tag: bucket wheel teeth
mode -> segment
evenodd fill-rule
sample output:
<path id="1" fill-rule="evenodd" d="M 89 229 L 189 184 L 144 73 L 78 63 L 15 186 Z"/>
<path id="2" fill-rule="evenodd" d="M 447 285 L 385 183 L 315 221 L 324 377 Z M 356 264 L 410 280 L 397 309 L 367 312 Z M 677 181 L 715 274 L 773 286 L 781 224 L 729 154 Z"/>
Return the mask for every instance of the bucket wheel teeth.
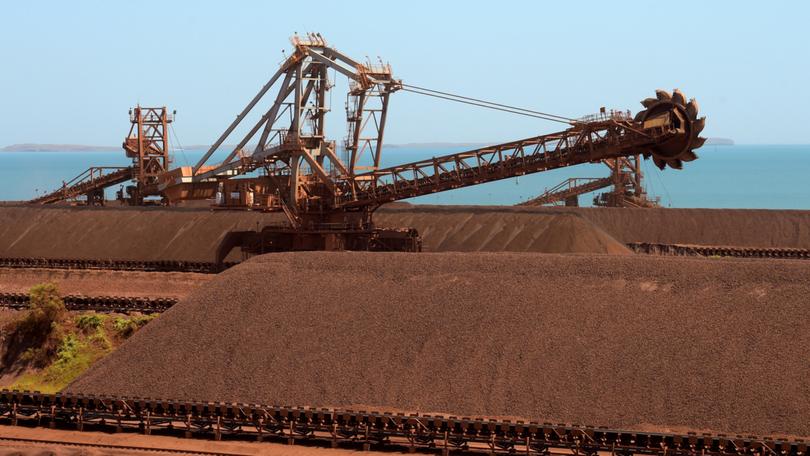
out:
<path id="1" fill-rule="evenodd" d="M 640 103 L 646 108 L 648 108 L 652 106 L 658 102 L 659 100 L 656 98 L 647 98 Z"/>
<path id="2" fill-rule="evenodd" d="M 702 118 L 697 119 L 692 122 L 692 128 L 691 135 L 692 133 L 692 138 L 697 138 L 700 133 L 705 127 L 705 122 L 706 118 L 704 117 L 700 117 Z"/>
<path id="3" fill-rule="evenodd" d="M 672 97 L 670 93 L 664 90 L 660 89 L 656 90 L 656 96 L 658 101 L 667 102 L 665 101 L 670 101 Z"/>
<path id="4" fill-rule="evenodd" d="M 678 89 L 674 89 L 671 99 L 673 103 L 681 105 L 685 105 L 686 104 L 686 100 L 682 92 Z"/>
<path id="5" fill-rule="evenodd" d="M 690 162 L 695 160 L 699 157 L 692 150 L 688 150 L 679 158 L 684 162 Z"/>
<path id="6" fill-rule="evenodd" d="M 682 169 L 683 163 L 695 161 L 698 157 L 694 150 L 700 148 L 706 140 L 698 135 L 705 129 L 705 117 L 698 117 L 699 111 L 699 104 L 693 99 L 689 99 L 678 89 L 674 89 L 671 93 L 660 89 L 655 91 L 655 98 L 647 98 L 640 102 L 645 109 L 636 114 L 634 121 L 639 122 L 644 122 L 649 118 L 657 117 L 669 112 L 675 112 L 681 121 L 673 124 L 678 126 L 678 133 L 663 141 L 650 147 L 643 155 L 647 158 L 651 157 L 656 166 L 662 170 L 668 167 L 675 169 Z"/>
<path id="7" fill-rule="evenodd" d="M 690 118 L 697 118 L 699 110 L 699 106 L 697 102 L 693 97 L 688 103 L 686 106 L 687 113 Z"/>

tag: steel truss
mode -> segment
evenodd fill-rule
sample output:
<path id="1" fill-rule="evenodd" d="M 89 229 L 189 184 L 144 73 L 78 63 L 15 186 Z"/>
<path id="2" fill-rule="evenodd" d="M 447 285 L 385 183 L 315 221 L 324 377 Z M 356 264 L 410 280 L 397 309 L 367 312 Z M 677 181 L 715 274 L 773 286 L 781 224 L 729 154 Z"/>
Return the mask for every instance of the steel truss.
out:
<path id="1" fill-rule="evenodd" d="M 557 168 L 618 158 L 630 155 L 678 134 L 670 125 L 660 125 L 640 130 L 632 121 L 610 120 L 580 124 L 565 131 L 411 163 L 358 175 L 351 179 L 358 191 L 353 194 L 345 191 L 336 201 L 336 207 L 372 206 L 399 200 Z"/>
<path id="2" fill-rule="evenodd" d="M 168 113 L 167 107 L 145 107 L 137 106 L 130 110 L 130 121 L 132 125 L 123 145 L 127 157 L 132 158 L 132 172 L 135 185 L 127 188 L 127 198 L 120 194 L 118 199 L 126 199 L 131 205 L 142 205 L 146 196 L 159 196 L 158 185 L 161 176 L 169 170 L 170 164 L 168 133 L 168 126 L 174 119 L 174 115 Z"/>
<path id="3" fill-rule="evenodd" d="M 251 203 L 284 210 L 293 225 L 300 224 L 299 213 L 312 211 L 319 198 L 333 198 L 337 190 L 337 181 L 356 174 L 364 154 L 371 154 L 372 170 L 379 166 L 389 95 L 400 88 L 400 82 L 393 78 L 390 66 L 359 62 L 328 46 L 319 34 L 310 34 L 305 38 L 293 36 L 294 51 L 191 170 L 191 183 L 219 182 L 260 169 L 268 176 L 270 189 L 265 192 L 263 199 L 250 199 Z M 326 139 L 324 133 L 326 113 L 331 109 L 327 104 L 327 92 L 333 85 L 327 76 L 330 69 L 350 79 L 350 91 L 346 102 L 348 133 L 344 146 L 347 158 L 338 157 L 335 142 Z M 269 108 L 255 123 L 220 164 L 205 166 L 211 157 L 265 96 L 275 88 L 276 95 Z M 247 150 L 248 143 L 255 140 L 256 144 Z M 165 185 L 182 184 L 182 179 Z M 222 184 L 220 193 L 229 191 Z"/>
<path id="4" fill-rule="evenodd" d="M 104 189 L 133 179 L 133 170 L 129 167 L 91 167 L 66 183 L 64 181 L 62 187 L 54 191 L 31 200 L 29 204 L 51 204 L 56 202 L 75 199 L 82 196 L 86 197 L 88 205 L 103 204 L 104 200 Z"/>

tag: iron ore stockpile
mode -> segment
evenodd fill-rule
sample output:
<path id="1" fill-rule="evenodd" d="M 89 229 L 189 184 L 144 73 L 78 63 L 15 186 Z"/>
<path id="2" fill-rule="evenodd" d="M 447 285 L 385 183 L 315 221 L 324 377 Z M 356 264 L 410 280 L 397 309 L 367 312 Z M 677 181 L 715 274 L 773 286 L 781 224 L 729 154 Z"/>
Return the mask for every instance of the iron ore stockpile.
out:
<path id="1" fill-rule="evenodd" d="M 807 261 L 727 259 L 699 259 L 620 255 L 546 255 L 511 253 L 312 253 L 260 255 L 220 274 L 136 334 L 67 388 L 68 392 L 188 400 L 212 398 L 223 401 L 449 414 L 458 416 L 511 417 L 622 428 L 686 429 L 802 436 L 810 436 L 810 367 L 804 361 L 810 338 L 804 323 L 809 321 L 810 265 Z"/>
<path id="2" fill-rule="evenodd" d="M 698 245 L 791 248 L 810 248 L 810 211 L 764 210 L 587 208 L 553 208 L 446 206 L 413 206 L 402 204 L 397 207 L 379 209 L 377 221 L 381 226 L 412 226 L 422 234 L 424 251 L 528 251 L 552 253 L 628 253 L 621 244 L 634 242 L 694 244 Z M 267 214 L 253 211 L 221 212 L 204 209 L 116 208 L 0 207 L 0 256 L 30 258 L 79 258 L 100 259 L 213 261 L 217 246 L 228 231 L 260 228 L 284 219 L 279 213 Z M 227 259 L 234 262 L 241 258 L 236 248 Z M 54 243 L 42 242 L 43 239 L 60 239 Z"/>
<path id="3" fill-rule="evenodd" d="M 490 251 L 513 250 L 512 246 L 497 242 L 504 236 L 501 232 L 526 234 L 524 230 L 534 230 L 527 233 L 540 237 L 542 233 L 536 227 L 547 225 L 549 220 L 565 214 L 578 215 L 622 243 L 638 242 L 774 248 L 810 248 L 810 211 L 790 210 L 734 209 L 624 208 L 600 208 L 526 207 L 399 205 L 395 207 L 383 207 L 378 212 L 377 222 L 389 226 L 414 226 L 422 234 L 424 249 L 431 251 Z M 468 244 L 467 239 L 477 241 Z"/>

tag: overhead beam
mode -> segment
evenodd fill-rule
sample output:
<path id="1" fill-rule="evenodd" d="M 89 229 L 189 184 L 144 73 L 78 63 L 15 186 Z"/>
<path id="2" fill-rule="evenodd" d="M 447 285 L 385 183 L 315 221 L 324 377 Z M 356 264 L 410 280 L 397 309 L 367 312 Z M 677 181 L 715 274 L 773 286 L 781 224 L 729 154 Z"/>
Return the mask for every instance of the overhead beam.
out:
<path id="1" fill-rule="evenodd" d="M 290 82 L 292 75 L 291 71 L 287 73 L 273 105 L 266 115 L 267 119 L 266 124 L 256 148 L 254 154 L 260 149 L 264 149 L 270 132 L 277 119 L 278 112 L 284 101 L 293 91 L 294 87 Z"/>
<path id="2" fill-rule="evenodd" d="M 348 69 L 342 65 L 318 52 L 311 51 L 307 54 L 315 60 L 335 69 L 337 71 L 353 80 L 358 80 L 359 76 L 354 69 Z"/>
<path id="3" fill-rule="evenodd" d="M 349 174 L 347 169 L 341 160 L 337 156 L 331 146 L 332 145 L 324 145 L 321 150 L 323 154 L 325 154 L 330 160 L 338 169 L 338 170 L 342 176 L 346 176 Z"/>
<path id="4" fill-rule="evenodd" d="M 317 161 L 306 149 L 302 149 L 301 154 L 308 163 L 319 179 L 328 189 L 333 195 L 336 190 L 335 185 L 331 178 L 325 171 Z"/>
<path id="5" fill-rule="evenodd" d="M 292 63 L 296 63 L 300 58 L 296 55 L 292 55 L 285 63 L 270 79 L 260 90 L 230 125 L 209 149 L 193 168 L 192 175 L 196 174 L 200 169 L 233 131 L 266 93 L 272 87 L 282 74 L 284 74 Z"/>

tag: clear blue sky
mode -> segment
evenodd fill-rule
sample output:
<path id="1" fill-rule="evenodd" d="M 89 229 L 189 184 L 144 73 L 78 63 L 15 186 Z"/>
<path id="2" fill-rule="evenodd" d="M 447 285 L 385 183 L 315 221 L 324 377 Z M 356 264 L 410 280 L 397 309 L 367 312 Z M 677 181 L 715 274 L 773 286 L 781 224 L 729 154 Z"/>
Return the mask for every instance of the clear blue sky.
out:
<path id="1" fill-rule="evenodd" d="M 597 111 L 600 106 L 639 110 L 638 102 L 658 88 L 680 87 L 689 97 L 696 97 L 709 122 L 705 133 L 749 144 L 810 143 L 807 109 L 810 105 L 810 1 L 545 2 L 538 1 L 434 2 L 287 2 L 43 1 L 3 2 L 0 17 L 0 146 L 26 142 L 118 145 L 128 129 L 127 109 L 136 103 L 166 105 L 179 111 L 175 129 L 183 144 L 210 144 L 276 69 L 293 32 L 319 31 L 335 47 L 357 58 L 382 56 L 405 82 L 574 117 Z M 557 124 L 472 108 L 401 92 L 393 97 L 386 139 L 392 143 L 440 141 L 494 141 L 518 138 L 559 129 Z M 345 133 L 342 115 L 345 94 L 335 92 L 329 130 L 336 140 Z"/>

